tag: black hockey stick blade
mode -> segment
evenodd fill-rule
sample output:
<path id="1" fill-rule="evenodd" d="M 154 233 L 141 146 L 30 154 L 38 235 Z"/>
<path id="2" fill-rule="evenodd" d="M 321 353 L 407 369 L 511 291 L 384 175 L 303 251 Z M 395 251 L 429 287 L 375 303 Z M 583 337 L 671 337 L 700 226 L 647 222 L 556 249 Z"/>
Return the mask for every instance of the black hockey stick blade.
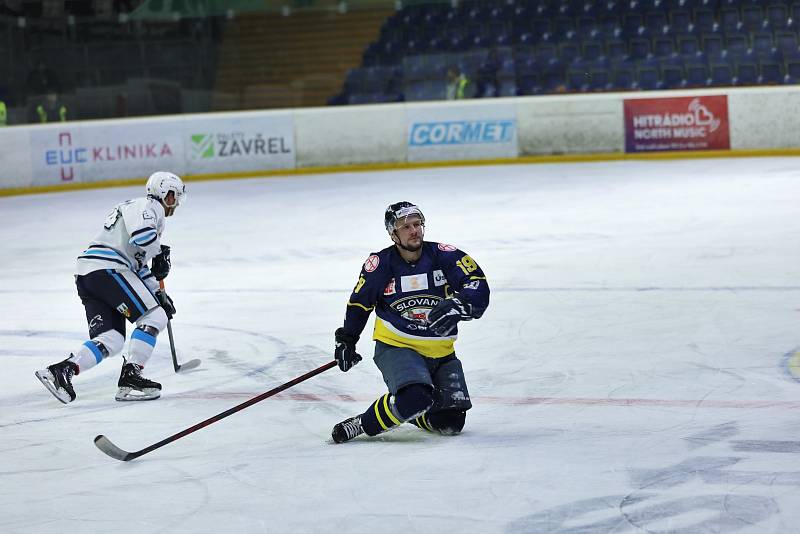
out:
<path id="1" fill-rule="evenodd" d="M 137 457 L 137 453 L 131 453 L 123 450 L 118 447 L 102 434 L 95 437 L 94 442 L 98 449 L 99 449 L 107 455 L 115 459 L 122 461 L 128 461 Z"/>
<path id="2" fill-rule="evenodd" d="M 193 359 L 178 365 L 177 366 L 176 372 L 179 372 L 193 369 L 197 367 L 201 364 L 201 360 L 197 359 Z"/>
<path id="3" fill-rule="evenodd" d="M 261 401 L 298 384 L 325 371 L 337 366 L 337 362 L 334 360 L 309 372 L 248 400 L 234 407 L 213 416 L 166 438 L 143 449 L 133 452 L 124 451 L 115 445 L 103 435 L 98 435 L 94 440 L 95 445 L 103 452 L 112 458 L 122 461 L 132 460 L 188 435 Z"/>

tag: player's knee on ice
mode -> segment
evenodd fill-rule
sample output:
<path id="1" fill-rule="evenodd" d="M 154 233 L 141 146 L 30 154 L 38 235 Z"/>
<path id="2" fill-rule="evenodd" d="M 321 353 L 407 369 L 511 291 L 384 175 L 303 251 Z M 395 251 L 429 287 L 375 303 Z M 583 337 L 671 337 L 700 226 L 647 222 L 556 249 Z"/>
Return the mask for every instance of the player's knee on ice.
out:
<path id="1" fill-rule="evenodd" d="M 434 403 L 433 390 L 430 385 L 416 383 L 400 388 L 395 396 L 395 406 L 401 419 L 404 421 L 411 419 L 427 411 Z"/>
<path id="2" fill-rule="evenodd" d="M 448 409 L 427 414 L 428 422 L 433 429 L 444 435 L 457 435 L 462 431 L 465 424 L 466 412 L 461 410 L 457 410 Z"/>

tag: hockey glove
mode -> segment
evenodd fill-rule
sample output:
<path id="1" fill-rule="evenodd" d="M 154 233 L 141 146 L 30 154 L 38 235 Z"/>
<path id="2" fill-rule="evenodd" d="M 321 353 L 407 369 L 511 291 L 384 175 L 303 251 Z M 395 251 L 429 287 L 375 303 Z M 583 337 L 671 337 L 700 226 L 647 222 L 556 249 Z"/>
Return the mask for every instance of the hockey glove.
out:
<path id="1" fill-rule="evenodd" d="M 172 300 L 165 291 L 157 291 L 155 294 L 161 306 L 166 313 L 167 317 L 171 320 L 176 313 L 176 309 L 175 308 Z"/>
<path id="2" fill-rule="evenodd" d="M 171 266 L 170 247 L 165 245 L 161 245 L 161 252 L 157 255 L 153 257 L 151 271 L 157 281 L 161 281 L 167 277 L 170 271 Z"/>
<path id="3" fill-rule="evenodd" d="M 338 328 L 335 333 L 335 358 L 341 371 L 346 372 L 363 359 L 356 351 L 356 344 L 359 338 L 358 336 L 354 336 L 345 332 L 343 328 Z"/>
<path id="4" fill-rule="evenodd" d="M 472 306 L 467 302 L 462 301 L 458 295 L 453 296 L 442 300 L 428 313 L 429 328 L 438 335 L 444 337 L 449 335 L 455 328 L 459 321 L 472 319 Z"/>

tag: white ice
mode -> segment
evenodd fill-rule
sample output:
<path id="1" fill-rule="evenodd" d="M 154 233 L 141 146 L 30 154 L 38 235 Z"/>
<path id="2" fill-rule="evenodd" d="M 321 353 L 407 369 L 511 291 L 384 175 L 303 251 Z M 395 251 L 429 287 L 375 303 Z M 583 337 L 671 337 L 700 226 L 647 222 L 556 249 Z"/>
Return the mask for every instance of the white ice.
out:
<path id="1" fill-rule="evenodd" d="M 173 322 L 179 361 L 202 358 L 200 368 L 175 375 L 165 334 L 144 374 L 164 384 L 160 401 L 121 404 L 114 399 L 121 358 L 110 359 L 74 379 L 78 400 L 63 406 L 36 381 L 33 371 L 62 359 L 85 340 L 87 324 L 71 278 L 74 261 L 114 203 L 143 193 L 144 186 L 0 198 L 0 437 L 0 533 L 522 533 L 625 533 L 654 532 L 787 533 L 800 531 L 800 226 L 800 160 L 789 158 L 658 161 L 460 167 L 188 183 L 188 201 L 168 223 L 164 241 L 172 246 L 173 270 L 166 283 L 178 310 Z M 333 424 L 364 409 L 386 389 L 372 360 L 371 320 L 358 346 L 366 360 L 345 375 L 335 368 L 128 463 L 108 458 L 92 445 L 95 435 L 104 434 L 125 450 L 138 451 L 333 360 L 333 332 L 342 322 L 345 303 L 367 253 L 390 245 L 382 224 L 384 206 L 405 199 L 419 203 L 427 218 L 427 239 L 451 243 L 471 254 L 486 271 L 493 292 L 484 318 L 464 325 L 458 344 L 474 405 L 462 436 L 431 435 L 409 425 L 378 437 L 336 445 L 329 440 Z"/>

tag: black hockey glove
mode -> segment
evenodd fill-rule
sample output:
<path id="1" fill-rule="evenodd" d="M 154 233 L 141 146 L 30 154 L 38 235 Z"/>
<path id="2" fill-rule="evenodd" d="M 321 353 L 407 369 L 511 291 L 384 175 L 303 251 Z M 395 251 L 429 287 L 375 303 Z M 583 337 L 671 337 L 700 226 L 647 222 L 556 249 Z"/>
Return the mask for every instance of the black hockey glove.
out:
<path id="1" fill-rule="evenodd" d="M 153 257 L 152 262 L 151 271 L 157 281 L 161 281 L 167 277 L 170 271 L 171 266 L 170 247 L 165 245 L 161 245 L 161 252 L 157 255 Z"/>
<path id="2" fill-rule="evenodd" d="M 176 313 L 176 309 L 175 308 L 172 300 L 165 291 L 157 291 L 155 294 L 161 306 L 166 313 L 167 317 L 171 320 Z"/>
<path id="3" fill-rule="evenodd" d="M 335 353 L 334 355 L 340 369 L 345 373 L 363 359 L 356 351 L 356 344 L 358 340 L 358 336 L 354 336 L 346 333 L 343 328 L 338 328 L 335 333 Z"/>
<path id="4" fill-rule="evenodd" d="M 455 328 L 459 321 L 472 319 L 472 307 L 469 303 L 462 301 L 458 294 L 442 300 L 428 313 L 429 328 L 438 335 L 443 337 L 449 335 Z"/>

